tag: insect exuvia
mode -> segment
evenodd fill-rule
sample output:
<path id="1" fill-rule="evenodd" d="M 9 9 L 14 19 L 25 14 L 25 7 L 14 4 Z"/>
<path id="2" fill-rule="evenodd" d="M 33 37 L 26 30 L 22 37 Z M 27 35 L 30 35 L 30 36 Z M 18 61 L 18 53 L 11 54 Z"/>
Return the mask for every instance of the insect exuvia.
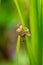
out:
<path id="1" fill-rule="evenodd" d="M 26 28 L 25 32 L 22 26 L 22 25 L 17 24 L 16 27 L 17 25 L 17 29 L 16 30 L 21 37 L 22 40 L 20 41 L 25 41 L 25 35 L 30 36 L 30 33 L 28 28 L 26 26 Z"/>

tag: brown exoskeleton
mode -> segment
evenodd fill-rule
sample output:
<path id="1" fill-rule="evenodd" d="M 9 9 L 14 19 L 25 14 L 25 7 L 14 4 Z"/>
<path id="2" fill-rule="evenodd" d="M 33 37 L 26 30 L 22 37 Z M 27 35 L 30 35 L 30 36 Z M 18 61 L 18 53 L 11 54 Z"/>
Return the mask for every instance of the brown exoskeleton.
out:
<path id="1" fill-rule="evenodd" d="M 30 33 L 28 28 L 26 28 L 25 32 L 22 26 L 23 25 L 18 25 L 17 23 L 17 29 L 16 30 L 21 37 L 21 41 L 24 42 L 25 40 L 25 35 L 31 36 L 30 35 Z"/>

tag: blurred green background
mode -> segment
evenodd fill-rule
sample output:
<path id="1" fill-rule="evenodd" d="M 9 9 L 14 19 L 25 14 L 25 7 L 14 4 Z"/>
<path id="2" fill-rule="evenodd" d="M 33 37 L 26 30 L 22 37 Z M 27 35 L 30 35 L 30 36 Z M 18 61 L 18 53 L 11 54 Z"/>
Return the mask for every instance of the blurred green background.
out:
<path id="1" fill-rule="evenodd" d="M 43 65 L 43 37 L 42 39 L 43 35 L 43 1 L 39 0 L 0 0 L 0 26 L 8 27 L 11 23 L 12 25 L 13 20 L 16 24 L 21 23 L 25 31 L 25 27 L 28 27 L 30 30 L 31 35 L 29 38 L 26 34 L 26 38 L 25 36 L 26 39 L 24 43 L 23 42 L 23 46 L 21 41 L 20 43 L 20 38 L 18 35 L 17 39 L 18 37 L 17 41 L 18 47 L 17 45 L 18 52 L 16 56 L 16 59 L 15 57 L 10 61 L 4 61 L 2 62 L 1 60 L 0 65 Z M 0 32 L 0 34 L 0 43 L 3 44 L 1 43 L 2 37 Z M 20 47 L 22 44 L 23 47 L 22 48 Z"/>

